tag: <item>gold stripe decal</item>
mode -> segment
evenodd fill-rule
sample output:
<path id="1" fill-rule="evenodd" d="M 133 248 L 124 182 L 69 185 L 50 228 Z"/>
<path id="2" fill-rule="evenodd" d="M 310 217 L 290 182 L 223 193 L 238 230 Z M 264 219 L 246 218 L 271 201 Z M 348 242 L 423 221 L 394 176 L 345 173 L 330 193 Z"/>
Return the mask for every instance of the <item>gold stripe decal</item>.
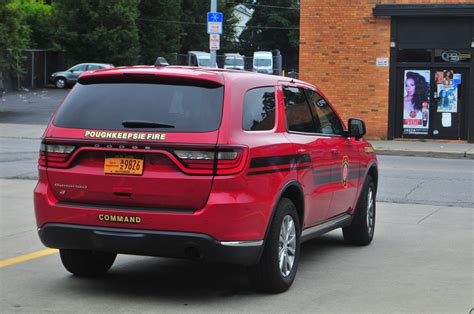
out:
<path id="1" fill-rule="evenodd" d="M 166 139 L 166 134 L 162 133 L 152 133 L 132 132 L 128 132 L 106 131 L 101 131 L 85 130 L 84 137 L 92 138 L 97 139 L 110 139 L 133 140 L 151 140 L 162 141 Z"/>

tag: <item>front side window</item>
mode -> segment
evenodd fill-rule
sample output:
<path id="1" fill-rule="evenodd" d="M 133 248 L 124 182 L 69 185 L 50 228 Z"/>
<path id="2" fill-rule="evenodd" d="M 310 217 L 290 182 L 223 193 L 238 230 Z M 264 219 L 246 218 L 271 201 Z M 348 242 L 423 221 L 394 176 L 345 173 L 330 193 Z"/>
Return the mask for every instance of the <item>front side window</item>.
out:
<path id="1" fill-rule="evenodd" d="M 257 88 L 247 91 L 244 98 L 243 117 L 243 129 L 246 130 L 251 131 L 272 130 L 275 124 L 275 95 L 273 87 L 264 87 L 260 88 Z"/>
<path id="2" fill-rule="evenodd" d="M 341 122 L 337 116 L 329 105 L 323 97 L 317 93 L 312 91 L 307 91 L 308 97 L 311 107 L 312 112 L 317 116 L 316 119 L 319 123 L 318 128 L 318 133 L 327 134 L 332 134 L 341 135 L 343 132 L 343 128 Z"/>
<path id="3" fill-rule="evenodd" d="M 304 93 L 303 89 L 296 88 L 292 87 L 284 87 L 285 110 L 287 123 L 287 130 L 292 131 L 310 133 L 316 133 L 316 128 L 313 122 L 313 118 Z"/>

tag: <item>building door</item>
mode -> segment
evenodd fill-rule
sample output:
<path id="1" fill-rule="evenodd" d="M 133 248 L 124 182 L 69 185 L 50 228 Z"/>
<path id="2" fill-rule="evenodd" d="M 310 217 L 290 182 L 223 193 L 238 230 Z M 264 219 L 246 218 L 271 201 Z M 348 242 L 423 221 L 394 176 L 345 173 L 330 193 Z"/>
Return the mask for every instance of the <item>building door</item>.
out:
<path id="1" fill-rule="evenodd" d="M 407 138 L 419 138 L 461 140 L 466 139 L 465 112 L 467 97 L 466 97 L 468 82 L 468 71 L 461 68 L 434 68 L 429 67 L 425 68 L 409 67 L 411 68 L 399 68 L 397 77 L 398 83 L 396 125 L 398 137 Z"/>
<path id="2" fill-rule="evenodd" d="M 437 139 L 448 139 L 452 140 L 465 139 L 464 128 L 466 102 L 465 92 L 468 78 L 467 71 L 462 69 L 438 68 L 432 71 L 431 95 L 433 100 L 431 103 L 430 114 L 431 130 L 432 138 Z"/>

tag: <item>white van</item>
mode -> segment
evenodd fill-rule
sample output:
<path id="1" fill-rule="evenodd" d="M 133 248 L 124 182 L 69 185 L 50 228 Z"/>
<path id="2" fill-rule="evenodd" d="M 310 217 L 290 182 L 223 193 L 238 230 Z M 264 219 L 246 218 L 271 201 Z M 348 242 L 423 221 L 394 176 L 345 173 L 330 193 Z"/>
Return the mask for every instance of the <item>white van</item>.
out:
<path id="1" fill-rule="evenodd" d="M 271 52 L 269 51 L 255 51 L 253 57 L 253 71 L 262 73 L 273 74 L 273 57 Z"/>
<path id="2" fill-rule="evenodd" d="M 211 67 L 211 60 L 210 53 L 199 51 L 189 51 L 188 54 L 188 65 L 192 66 L 203 67 Z M 217 64 L 213 67 L 217 69 Z"/>
<path id="3" fill-rule="evenodd" d="M 224 65 L 224 69 L 229 69 L 244 70 L 244 57 L 241 55 L 237 53 L 226 53 L 225 56 Z"/>

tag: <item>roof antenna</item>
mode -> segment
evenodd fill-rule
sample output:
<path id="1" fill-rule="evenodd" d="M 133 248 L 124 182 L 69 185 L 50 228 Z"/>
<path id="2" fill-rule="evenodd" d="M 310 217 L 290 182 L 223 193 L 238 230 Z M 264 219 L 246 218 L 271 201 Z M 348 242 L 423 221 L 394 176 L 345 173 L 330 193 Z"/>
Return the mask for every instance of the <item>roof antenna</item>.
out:
<path id="1" fill-rule="evenodd" d="M 163 57 L 157 57 L 157 58 L 154 65 L 158 67 L 159 66 L 169 66 L 169 64 L 165 58 Z"/>

